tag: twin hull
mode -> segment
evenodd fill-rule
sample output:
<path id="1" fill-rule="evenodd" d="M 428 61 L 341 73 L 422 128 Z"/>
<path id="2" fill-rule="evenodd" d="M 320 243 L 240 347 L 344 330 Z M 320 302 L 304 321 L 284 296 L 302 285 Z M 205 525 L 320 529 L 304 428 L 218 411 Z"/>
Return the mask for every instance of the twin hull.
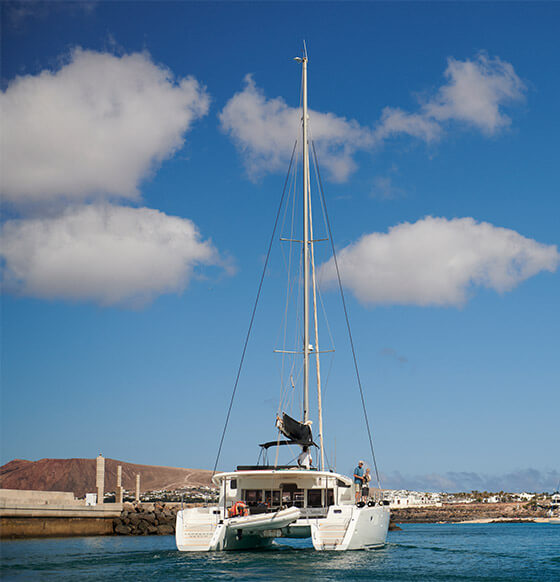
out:
<path id="1" fill-rule="evenodd" d="M 354 505 L 338 506 L 329 506 L 326 517 L 302 517 L 299 509 L 293 507 L 275 512 L 246 517 L 224 518 L 224 510 L 218 506 L 185 509 L 178 512 L 176 527 L 176 541 L 179 551 L 211 551 L 252 549 L 270 546 L 275 538 L 311 538 L 315 550 L 352 550 L 377 548 L 383 546 L 386 539 L 390 516 L 388 506 L 381 505 L 358 507 Z"/>

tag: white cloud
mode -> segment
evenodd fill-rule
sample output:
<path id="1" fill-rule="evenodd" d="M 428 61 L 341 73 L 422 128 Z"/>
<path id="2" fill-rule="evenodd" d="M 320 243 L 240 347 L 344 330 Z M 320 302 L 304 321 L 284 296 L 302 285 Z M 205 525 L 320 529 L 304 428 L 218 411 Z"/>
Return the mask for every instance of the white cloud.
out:
<path id="1" fill-rule="evenodd" d="M 264 94 L 255 84 L 251 76 L 246 75 L 244 89 L 229 100 L 219 116 L 223 130 L 229 133 L 244 156 L 247 170 L 250 177 L 255 178 L 266 172 L 280 170 L 285 168 L 295 140 L 300 137 L 301 109 L 288 106 L 282 98 L 267 99 Z M 372 146 L 372 136 L 369 130 L 360 126 L 356 121 L 346 119 L 330 113 L 322 113 L 310 110 L 309 115 L 313 139 L 316 141 L 322 165 L 328 169 L 332 178 L 343 182 L 356 167 L 352 156 L 357 150 Z"/>
<path id="2" fill-rule="evenodd" d="M 77 49 L 72 52 L 69 62 L 56 71 L 45 70 L 38 75 L 14 78 L 0 97 L 2 133 L 2 173 L 1 188 L 6 200 L 17 203 L 48 201 L 60 197 L 72 200 L 81 200 L 102 195 L 137 199 L 139 182 L 164 159 L 173 154 L 184 142 L 184 134 L 195 120 L 208 112 L 209 99 L 203 87 L 192 77 L 175 80 L 169 70 L 154 63 L 147 53 L 136 53 L 122 56 Z"/>
<path id="3" fill-rule="evenodd" d="M 515 72 L 513 66 L 497 57 L 491 58 L 483 51 L 473 60 L 460 61 L 450 57 L 444 75 L 447 81 L 431 98 L 427 99 L 417 113 L 408 113 L 398 108 L 386 107 L 375 129 L 376 140 L 383 140 L 400 134 L 404 134 L 421 139 L 429 143 L 440 138 L 444 132 L 445 123 L 458 122 L 473 126 L 487 135 L 492 135 L 504 127 L 510 124 L 511 120 L 503 111 L 504 105 L 523 99 L 526 86 Z"/>
<path id="4" fill-rule="evenodd" d="M 364 303 L 402 304 L 456 306 L 464 304 L 473 288 L 477 286 L 489 288 L 501 293 L 511 290 L 523 281 L 544 270 L 554 272 L 560 261 L 560 256 L 555 245 L 546 245 L 525 237 L 512 230 L 478 222 L 471 218 L 451 219 L 427 217 L 414 223 L 404 223 L 390 228 L 388 233 L 367 234 L 338 253 L 338 260 L 343 283 Z M 326 282 L 333 281 L 336 276 L 333 259 L 321 266 L 321 275 Z"/>
<path id="5" fill-rule="evenodd" d="M 445 73 L 448 83 L 441 88 L 436 96 L 424 106 L 424 116 L 440 121 L 454 120 L 472 124 L 485 133 L 492 134 L 501 128 L 510 124 L 510 119 L 499 108 L 506 103 L 524 98 L 525 85 L 514 71 L 513 66 L 497 57 L 491 59 L 484 53 L 480 53 L 475 60 L 459 61 L 449 57 Z"/>
<path id="6" fill-rule="evenodd" d="M 440 138 L 442 133 L 442 128 L 438 123 L 424 115 L 416 113 L 411 114 L 397 108 L 385 107 L 382 112 L 381 117 L 374 131 L 374 134 L 376 143 L 381 143 L 387 139 L 403 134 L 423 140 L 429 143 Z"/>
<path id="7" fill-rule="evenodd" d="M 472 60 L 460 61 L 449 57 L 444 75 L 447 81 L 419 106 L 415 113 L 388 106 L 383 109 L 378 122 L 371 128 L 331 113 L 310 112 L 310 126 L 322 164 L 328 169 L 333 180 L 344 181 L 356 168 L 354 156 L 357 151 L 381 147 L 389 139 L 400 136 L 408 136 L 429 143 L 439 141 L 453 122 L 473 126 L 488 136 L 510 124 L 510 118 L 502 111 L 505 105 L 523 98 L 525 86 L 510 63 L 480 53 Z M 267 99 L 248 74 L 243 90 L 230 99 L 220 114 L 221 127 L 230 134 L 244 158 L 249 176 L 253 178 L 267 172 L 285 169 L 294 141 L 299 135 L 301 109 L 288 106 L 282 98 Z"/>
<path id="8" fill-rule="evenodd" d="M 62 216 L 6 221 L 0 239 L 4 264 L 3 281 L 7 290 L 21 295 L 43 298 L 94 302 L 102 305 L 125 304 L 140 305 L 163 293 L 179 293 L 187 286 L 196 266 L 204 264 L 221 265 L 221 261 L 211 242 L 202 240 L 194 223 L 187 219 L 169 216 L 154 209 L 121 207 L 106 204 L 71 207 Z"/>

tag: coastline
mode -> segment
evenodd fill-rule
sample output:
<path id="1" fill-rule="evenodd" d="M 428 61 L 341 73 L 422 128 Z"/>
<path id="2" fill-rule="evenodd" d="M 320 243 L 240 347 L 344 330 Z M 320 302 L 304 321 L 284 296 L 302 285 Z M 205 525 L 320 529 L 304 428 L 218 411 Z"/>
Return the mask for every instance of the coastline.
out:
<path id="1" fill-rule="evenodd" d="M 539 507 L 533 509 L 530 504 L 510 503 L 497 503 L 493 504 L 481 503 L 474 503 L 470 504 L 446 504 L 441 506 L 396 508 L 391 508 L 391 522 L 396 524 L 417 523 L 478 523 L 509 522 L 522 523 L 526 522 L 543 523 L 548 522 L 547 510 Z"/>
<path id="2" fill-rule="evenodd" d="M 504 518 L 483 518 L 468 520 L 457 522 L 451 522 L 458 524 L 476 524 L 499 523 L 560 523 L 560 518 L 539 517 L 531 518 Z"/>

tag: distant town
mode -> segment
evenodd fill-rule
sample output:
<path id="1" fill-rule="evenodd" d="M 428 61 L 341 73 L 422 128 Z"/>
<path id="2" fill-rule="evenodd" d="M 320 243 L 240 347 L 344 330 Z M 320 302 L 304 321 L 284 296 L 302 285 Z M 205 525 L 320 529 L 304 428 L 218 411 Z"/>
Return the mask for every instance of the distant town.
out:
<path id="1" fill-rule="evenodd" d="M 560 493 L 532 493 L 526 492 L 518 493 L 478 491 L 451 493 L 436 493 L 405 490 L 384 490 L 384 499 L 390 500 L 390 508 L 433 506 L 440 506 L 444 504 L 473 503 L 523 503 L 538 506 L 560 506 Z"/>
<path id="2" fill-rule="evenodd" d="M 520 493 L 477 491 L 453 493 L 443 493 L 423 492 L 408 490 L 383 490 L 383 499 L 390 501 L 390 508 L 396 509 L 411 507 L 440 507 L 446 504 L 460 504 L 483 503 L 493 504 L 502 503 L 518 503 L 536 507 L 556 509 L 560 506 L 560 493 L 540 493 L 524 492 Z M 140 502 L 149 503 L 157 502 L 190 503 L 217 503 L 219 496 L 218 488 L 206 486 L 192 486 L 171 490 L 164 489 L 148 491 L 140 494 Z M 135 492 L 124 490 L 123 501 L 135 502 Z M 109 492 L 104 494 L 104 503 L 116 502 L 116 492 Z"/>
<path id="3" fill-rule="evenodd" d="M 219 493 L 216 487 L 202 486 L 192 486 L 171 490 L 164 489 L 147 491 L 139 495 L 139 501 L 146 503 L 160 502 L 165 503 L 171 502 L 196 503 L 213 503 L 218 501 Z M 133 491 L 123 490 L 123 502 L 132 502 L 136 501 L 135 492 Z M 103 495 L 104 503 L 112 503 L 116 502 L 116 492 L 108 492 Z"/>

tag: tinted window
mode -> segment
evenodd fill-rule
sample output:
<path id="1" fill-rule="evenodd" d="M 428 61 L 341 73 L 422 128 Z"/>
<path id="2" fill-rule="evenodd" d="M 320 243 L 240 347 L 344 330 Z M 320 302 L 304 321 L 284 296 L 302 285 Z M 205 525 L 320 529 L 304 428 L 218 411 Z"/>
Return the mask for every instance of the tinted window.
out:
<path id="1" fill-rule="evenodd" d="M 322 507 L 322 502 L 321 500 L 322 496 L 322 490 L 318 489 L 311 489 L 307 491 L 307 507 Z"/>
<path id="2" fill-rule="evenodd" d="M 304 504 L 304 491 L 301 489 L 297 489 L 294 491 L 290 491 L 282 490 L 282 504 L 288 506 L 293 506 L 297 507 L 302 508 Z"/>
<path id="3" fill-rule="evenodd" d="M 249 504 L 254 504 L 261 503 L 262 501 L 262 490 L 258 489 L 260 490 L 244 490 L 244 500 Z"/>
<path id="4" fill-rule="evenodd" d="M 265 490 L 265 503 L 270 507 L 276 507 L 280 506 L 280 491 L 278 490 L 269 491 L 271 490 Z"/>

